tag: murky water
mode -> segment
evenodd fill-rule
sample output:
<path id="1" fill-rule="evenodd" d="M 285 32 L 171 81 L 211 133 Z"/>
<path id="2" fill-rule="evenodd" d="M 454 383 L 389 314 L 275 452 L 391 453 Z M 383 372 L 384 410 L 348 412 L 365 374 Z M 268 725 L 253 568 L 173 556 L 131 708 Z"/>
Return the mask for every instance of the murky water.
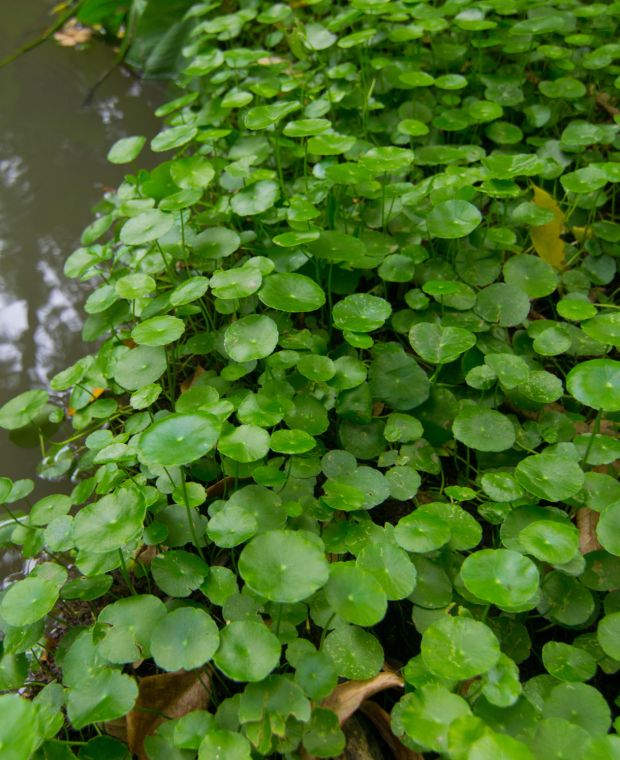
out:
<path id="1" fill-rule="evenodd" d="M 165 86 L 156 82 L 143 83 L 117 68 L 97 91 L 90 107 L 83 106 L 91 87 L 114 60 L 114 52 L 99 42 L 82 52 L 48 41 L 0 71 L 0 405 L 21 391 L 44 386 L 49 378 L 86 352 L 80 338 L 82 316 L 81 305 L 87 294 L 83 285 L 65 279 L 62 273 L 64 260 L 78 244 L 81 231 L 92 218 L 91 210 L 106 187 L 116 187 L 123 177 L 123 167 L 109 165 L 104 158 L 109 145 L 122 136 L 133 134 L 153 135 L 158 127 L 152 111 L 164 98 Z M 0 12 L 0 59 L 41 33 L 49 24 L 53 0 L 2 0 Z M 0 431 L 0 474 L 14 478 L 32 477 L 38 458 L 36 451 L 15 448 L 4 431 Z M 0 578 L 5 574 L 9 557 L 0 557 Z"/>

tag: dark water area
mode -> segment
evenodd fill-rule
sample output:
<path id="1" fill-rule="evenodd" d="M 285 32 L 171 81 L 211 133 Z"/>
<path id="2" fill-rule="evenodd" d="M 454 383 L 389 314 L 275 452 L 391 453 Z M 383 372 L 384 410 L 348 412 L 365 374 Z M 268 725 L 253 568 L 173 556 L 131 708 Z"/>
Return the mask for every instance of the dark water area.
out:
<path id="1" fill-rule="evenodd" d="M 159 127 L 152 111 L 165 99 L 166 85 L 143 81 L 117 67 L 102 85 L 88 107 L 84 102 L 94 84 L 114 61 L 115 52 L 101 42 L 93 42 L 84 50 L 60 46 L 52 39 L 0 70 L 0 405 L 24 390 L 45 386 L 50 377 L 90 350 L 81 342 L 82 304 L 88 294 L 86 286 L 66 279 L 63 274 L 64 259 L 79 245 L 80 232 L 93 219 L 92 209 L 107 187 L 116 187 L 123 178 L 124 167 L 110 165 L 105 158 L 109 146 L 121 137 L 134 134 L 154 135 Z M 2 0 L 0 10 L 0 60 L 41 33 L 54 20 L 49 11 L 55 3 L 48 0 Z M 0 475 L 14 479 L 33 477 L 39 456 L 38 450 L 17 448 L 0 429 Z M 13 568 L 15 558 L 0 548 L 0 579 Z M 34 495 L 39 496 L 51 490 L 39 481 Z"/>

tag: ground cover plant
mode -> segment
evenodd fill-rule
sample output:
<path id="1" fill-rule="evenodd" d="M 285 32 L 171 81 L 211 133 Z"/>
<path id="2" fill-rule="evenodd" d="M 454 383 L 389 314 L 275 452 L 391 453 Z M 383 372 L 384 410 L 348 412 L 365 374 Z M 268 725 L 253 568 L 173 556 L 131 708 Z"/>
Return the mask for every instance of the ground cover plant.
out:
<path id="1" fill-rule="evenodd" d="M 30 503 L 31 481 L 0 480 L 5 513 L 0 539 L 38 561 L 30 573 L 5 589 L 0 604 L 2 687 L 0 737 L 3 760 L 128 757 L 130 752 L 156 760 L 338 757 L 346 747 L 342 722 L 359 708 L 374 722 L 394 757 L 483 760 L 576 757 L 593 760 L 619 757 L 617 672 L 620 667 L 620 487 L 617 481 L 620 363 L 613 355 L 620 333 L 614 280 L 620 240 L 616 201 L 620 176 L 618 3 L 448 0 L 444 3 L 353 0 L 348 3 L 207 3 L 190 6 L 181 37 L 180 95 L 158 110 L 166 124 L 149 145 L 162 159 L 150 172 L 139 168 L 145 137 L 129 136 L 111 147 L 108 158 L 130 170 L 118 190 L 106 194 L 65 271 L 90 286 L 83 334 L 93 351 L 53 378 L 50 388 L 27 391 L 0 409 L 0 423 L 18 443 L 41 445 L 40 477 L 60 481 L 58 493 Z"/>

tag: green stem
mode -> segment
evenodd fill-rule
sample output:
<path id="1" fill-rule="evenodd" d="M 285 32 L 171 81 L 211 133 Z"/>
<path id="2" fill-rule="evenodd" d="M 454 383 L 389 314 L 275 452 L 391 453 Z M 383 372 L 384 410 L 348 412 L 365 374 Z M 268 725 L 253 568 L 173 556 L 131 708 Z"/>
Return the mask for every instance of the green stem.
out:
<path id="1" fill-rule="evenodd" d="M 594 441 L 595 437 L 599 432 L 603 416 L 603 412 L 599 409 L 597 412 L 586 450 L 583 461 L 583 467 L 587 466 L 589 457 Z"/>
<path id="2" fill-rule="evenodd" d="M 83 4 L 85 0 L 80 0 L 77 4 L 73 5 L 63 14 L 46 30 L 38 37 L 30 41 L 13 53 L 0 60 L 0 69 L 18 59 L 18 58 L 34 49 L 46 41 L 55 34 L 58 30 L 62 28 L 67 21 L 76 14 L 76 13 Z"/>

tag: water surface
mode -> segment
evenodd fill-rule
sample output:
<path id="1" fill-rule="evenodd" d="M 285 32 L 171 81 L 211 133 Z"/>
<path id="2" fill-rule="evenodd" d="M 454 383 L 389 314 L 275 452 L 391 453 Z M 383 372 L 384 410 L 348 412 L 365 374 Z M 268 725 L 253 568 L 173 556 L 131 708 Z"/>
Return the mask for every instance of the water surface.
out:
<path id="1" fill-rule="evenodd" d="M 165 98 L 165 85 L 141 81 L 118 68 L 105 80 L 88 107 L 83 104 L 92 86 L 114 61 L 114 51 L 99 42 L 82 51 L 58 46 L 54 41 L 48 41 L 0 71 L 0 405 L 20 392 L 35 387 L 45 387 L 49 378 L 90 350 L 81 343 L 82 304 L 88 294 L 86 286 L 63 278 L 64 259 L 77 247 L 82 229 L 92 220 L 92 209 L 107 187 L 116 187 L 124 175 L 124 168 L 106 163 L 107 148 L 120 137 L 138 133 L 153 136 L 159 127 L 152 110 Z M 0 59 L 39 34 L 50 24 L 50 0 L 2 0 L 0 31 Z M 0 431 L 0 474 L 16 479 L 33 476 L 39 452 L 14 447 L 5 431 Z M 5 564 L 12 558 L 0 556 L 0 578 Z M 46 488 L 39 483 L 38 496 Z"/>

